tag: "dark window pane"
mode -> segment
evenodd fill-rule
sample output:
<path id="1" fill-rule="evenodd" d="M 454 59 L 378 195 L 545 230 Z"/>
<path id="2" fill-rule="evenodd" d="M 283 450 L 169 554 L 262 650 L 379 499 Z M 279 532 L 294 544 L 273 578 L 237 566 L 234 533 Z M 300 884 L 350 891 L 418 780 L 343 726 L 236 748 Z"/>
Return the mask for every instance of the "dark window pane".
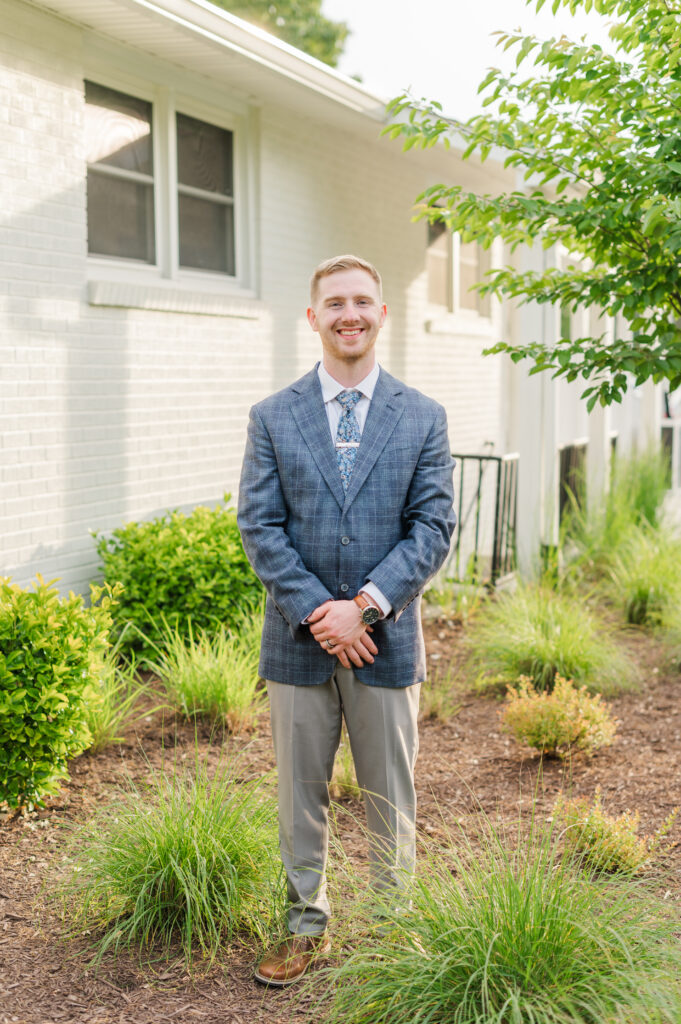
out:
<path id="1" fill-rule="evenodd" d="M 437 248 L 441 248 L 446 241 L 447 228 L 444 222 L 440 221 L 428 222 L 428 247 L 436 246 Z"/>
<path id="2" fill-rule="evenodd" d="M 89 253 L 140 260 L 150 263 L 155 263 L 153 186 L 127 180 L 90 170 L 87 179 L 88 249 Z"/>
<path id="3" fill-rule="evenodd" d="M 178 198 L 179 214 L 179 261 L 181 266 L 185 267 L 217 271 L 234 276 L 234 215 L 232 206 L 180 194 Z"/>
<path id="4" fill-rule="evenodd" d="M 94 83 L 85 82 L 86 146 L 88 164 L 101 163 L 123 169 L 153 175 L 153 161 L 151 127 L 152 107 L 150 103 Z"/>
<path id="5" fill-rule="evenodd" d="M 233 196 L 232 150 L 232 132 L 184 115 L 177 114 L 177 127 L 178 179 L 179 184 L 207 191 Z"/>

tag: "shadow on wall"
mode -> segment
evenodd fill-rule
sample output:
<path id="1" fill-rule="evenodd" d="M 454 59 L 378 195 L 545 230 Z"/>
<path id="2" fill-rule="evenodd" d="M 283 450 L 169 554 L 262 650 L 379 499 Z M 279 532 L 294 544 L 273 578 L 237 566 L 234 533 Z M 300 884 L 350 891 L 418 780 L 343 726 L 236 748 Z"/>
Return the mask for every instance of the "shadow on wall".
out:
<path id="1" fill-rule="evenodd" d="M 119 520 L 124 515 L 127 498 L 126 459 L 127 409 L 127 333 L 124 316 L 113 331 L 83 303 L 85 280 L 85 240 L 81 233 L 84 188 L 77 188 L 30 207 L 3 224 L 11 260 L 0 261 L 0 278 L 5 294 L 0 315 L 5 342 L 0 377 L 11 380 L 11 388 L 0 400 L 4 447 L 3 525 L 0 543 L 0 570 L 22 584 L 39 572 L 47 578 L 62 577 L 65 588 L 80 589 L 92 574 L 93 548 L 87 529 Z M 34 248 L 25 240 L 36 238 L 36 224 L 45 225 L 46 240 Z M 73 223 L 73 233 L 64 235 L 64 221 Z"/>

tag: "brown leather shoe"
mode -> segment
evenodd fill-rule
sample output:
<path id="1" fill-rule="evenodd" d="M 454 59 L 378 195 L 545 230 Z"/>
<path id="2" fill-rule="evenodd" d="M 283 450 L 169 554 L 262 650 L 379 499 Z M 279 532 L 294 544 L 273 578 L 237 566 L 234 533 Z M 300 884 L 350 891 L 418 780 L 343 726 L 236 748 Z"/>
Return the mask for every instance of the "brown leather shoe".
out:
<path id="1" fill-rule="evenodd" d="M 281 987 L 292 984 L 301 979 L 316 956 L 328 952 L 331 945 L 328 935 L 326 933 L 319 935 L 291 935 L 260 963 L 255 972 L 255 979 L 269 986 Z"/>

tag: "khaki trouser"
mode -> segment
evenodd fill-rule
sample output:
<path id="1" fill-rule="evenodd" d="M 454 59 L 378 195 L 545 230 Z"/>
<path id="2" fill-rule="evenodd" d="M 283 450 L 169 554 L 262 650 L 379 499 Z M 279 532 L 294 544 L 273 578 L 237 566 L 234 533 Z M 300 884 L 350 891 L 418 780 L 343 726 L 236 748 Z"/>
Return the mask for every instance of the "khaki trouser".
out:
<path id="1" fill-rule="evenodd" d="M 363 788 L 370 840 L 371 884 L 378 891 L 398 890 L 414 869 L 416 799 L 413 776 L 418 747 L 417 719 L 420 683 L 400 689 L 363 685 L 354 672 L 337 664 L 332 676 L 323 685 L 297 686 L 267 681 L 278 778 L 280 853 L 287 873 L 289 904 L 288 930 L 298 934 L 318 934 L 325 931 L 330 915 L 325 876 L 328 847 L 329 783 L 340 738 L 342 718 L 345 717 L 359 785 Z"/>

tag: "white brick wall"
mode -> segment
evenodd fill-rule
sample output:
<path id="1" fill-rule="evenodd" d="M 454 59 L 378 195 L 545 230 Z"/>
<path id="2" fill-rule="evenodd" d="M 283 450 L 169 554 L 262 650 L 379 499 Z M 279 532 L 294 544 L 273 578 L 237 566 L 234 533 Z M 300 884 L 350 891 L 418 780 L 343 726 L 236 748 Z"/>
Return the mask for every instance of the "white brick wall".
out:
<path id="1" fill-rule="evenodd" d="M 107 530 L 133 518 L 149 516 L 167 508 L 217 501 L 226 489 L 236 494 L 248 409 L 252 403 L 306 371 L 318 357 L 318 340 L 304 319 L 309 275 L 316 262 L 337 252 L 355 251 L 378 263 L 391 316 L 379 343 L 379 358 L 387 369 L 442 401 L 448 410 L 452 446 L 478 452 L 485 440 L 500 441 L 500 379 L 498 363 L 479 357 L 485 342 L 469 334 L 428 334 L 426 328 L 424 261 L 425 225 L 410 223 L 413 199 L 428 184 L 427 161 L 402 157 L 397 143 L 367 140 L 310 122 L 303 125 L 284 111 L 268 107 L 261 112 L 260 253 L 261 300 L 266 311 L 253 320 L 87 305 L 82 36 L 77 29 L 17 0 L 0 0 L 0 178 L 3 183 L 0 248 L 0 571 L 25 584 L 36 572 L 61 577 L 63 588 L 84 589 L 96 573 L 97 560 L 89 529 Z"/>

